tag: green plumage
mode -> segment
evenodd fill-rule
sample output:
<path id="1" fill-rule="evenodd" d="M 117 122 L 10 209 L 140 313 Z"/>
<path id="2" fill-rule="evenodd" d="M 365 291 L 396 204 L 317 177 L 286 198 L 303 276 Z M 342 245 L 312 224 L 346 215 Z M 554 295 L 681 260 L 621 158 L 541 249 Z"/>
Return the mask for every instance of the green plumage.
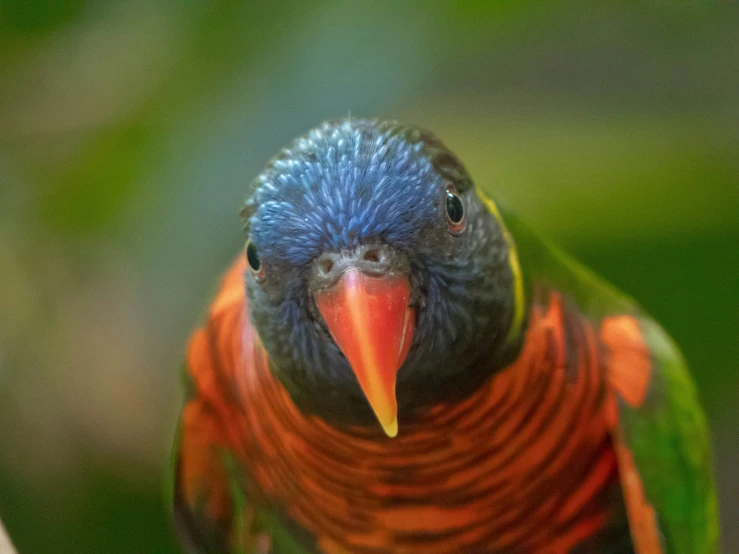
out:
<path id="1" fill-rule="evenodd" d="M 699 403 L 694 385 L 681 354 L 663 330 L 651 320 L 643 318 L 642 328 L 654 362 L 654 371 L 649 393 L 644 406 L 638 410 L 623 406 L 621 420 L 624 439 L 631 450 L 643 481 L 647 497 L 656 509 L 666 548 L 670 552 L 700 553 L 716 551 L 718 538 L 717 502 L 712 472 L 713 462 L 706 420 Z"/>
<path id="2" fill-rule="evenodd" d="M 677 553 L 712 553 L 717 551 L 719 530 L 712 455 L 707 423 L 693 382 L 681 353 L 663 329 L 646 314 L 635 301 L 613 287 L 555 246 L 535 234 L 514 213 L 502 212 L 505 223 L 514 238 L 518 250 L 528 299 L 539 286 L 562 292 L 571 297 L 585 315 L 596 321 L 613 314 L 630 314 L 637 318 L 652 358 L 653 371 L 644 405 L 635 410 L 623 402 L 619 403 L 620 422 L 623 440 L 633 455 L 636 466 L 643 483 L 647 500 L 655 509 L 665 551 Z"/>

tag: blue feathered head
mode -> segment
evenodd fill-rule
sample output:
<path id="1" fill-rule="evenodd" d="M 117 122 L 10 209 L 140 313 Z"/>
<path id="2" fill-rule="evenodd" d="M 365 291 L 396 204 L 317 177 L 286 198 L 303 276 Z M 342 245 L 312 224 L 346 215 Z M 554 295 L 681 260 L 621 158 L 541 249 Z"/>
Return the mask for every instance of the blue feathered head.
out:
<path id="1" fill-rule="evenodd" d="M 508 248 L 500 224 L 485 208 L 461 162 L 435 137 L 424 130 L 391 122 L 347 119 L 318 126 L 278 154 L 255 180 L 243 212 L 247 242 L 246 253 L 250 268 L 246 276 L 251 318 L 269 354 L 272 369 L 302 408 L 330 420 L 361 424 L 372 420 L 372 409 L 388 431 L 387 409 L 394 408 L 406 421 L 425 405 L 467 393 L 501 366 L 506 357 L 505 338 L 512 319 L 514 300 Z M 386 389 L 395 393 L 397 406 L 378 408 L 386 393 L 368 391 L 368 382 L 391 373 Z"/>

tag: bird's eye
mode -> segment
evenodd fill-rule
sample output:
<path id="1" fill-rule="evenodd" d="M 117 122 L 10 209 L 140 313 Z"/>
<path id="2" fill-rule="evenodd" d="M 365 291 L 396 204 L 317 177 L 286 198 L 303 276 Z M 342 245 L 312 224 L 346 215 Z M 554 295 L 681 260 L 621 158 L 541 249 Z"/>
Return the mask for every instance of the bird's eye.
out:
<path id="1" fill-rule="evenodd" d="M 246 247 L 246 256 L 249 267 L 251 271 L 256 277 L 258 279 L 263 279 L 265 275 L 265 271 L 256 245 L 253 241 L 249 240 Z"/>
<path id="2" fill-rule="evenodd" d="M 445 205 L 447 222 L 450 230 L 453 234 L 459 234 L 464 230 L 466 223 L 464 207 L 462 200 L 454 188 L 447 188 L 445 192 L 446 196 L 446 200 Z"/>

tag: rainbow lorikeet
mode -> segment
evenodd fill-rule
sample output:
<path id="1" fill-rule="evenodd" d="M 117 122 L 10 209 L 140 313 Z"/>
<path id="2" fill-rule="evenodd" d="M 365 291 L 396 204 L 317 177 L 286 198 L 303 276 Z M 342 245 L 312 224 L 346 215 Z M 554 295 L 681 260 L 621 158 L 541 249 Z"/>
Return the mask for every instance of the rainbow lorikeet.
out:
<path id="1" fill-rule="evenodd" d="M 347 119 L 318 126 L 277 155 L 254 182 L 242 212 L 247 241 L 245 251 L 228 271 L 202 325 L 191 338 L 185 369 L 187 393 L 175 450 L 174 515 L 182 539 L 194 552 L 351 553 L 626 552 L 714 552 L 718 541 L 717 512 L 707 425 L 684 361 L 666 333 L 631 300 L 536 235 L 477 188 L 457 157 L 429 132 L 391 122 Z"/>

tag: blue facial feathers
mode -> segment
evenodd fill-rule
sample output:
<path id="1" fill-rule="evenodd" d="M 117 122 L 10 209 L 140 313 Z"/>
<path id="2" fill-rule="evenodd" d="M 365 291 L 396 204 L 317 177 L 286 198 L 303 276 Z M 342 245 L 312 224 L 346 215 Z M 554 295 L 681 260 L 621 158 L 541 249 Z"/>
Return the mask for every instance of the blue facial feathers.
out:
<path id="1" fill-rule="evenodd" d="M 416 136 L 401 132 L 402 128 L 389 124 L 379 125 L 372 121 L 349 119 L 333 123 L 326 123 L 298 139 L 274 159 L 256 180 L 254 191 L 246 206 L 250 236 L 259 246 L 262 258 L 278 260 L 293 266 L 304 266 L 322 252 L 350 248 L 362 243 L 378 240 L 403 249 L 410 249 L 422 231 L 437 220 L 439 203 L 443 200 L 444 178 L 422 152 L 427 145 Z"/>

